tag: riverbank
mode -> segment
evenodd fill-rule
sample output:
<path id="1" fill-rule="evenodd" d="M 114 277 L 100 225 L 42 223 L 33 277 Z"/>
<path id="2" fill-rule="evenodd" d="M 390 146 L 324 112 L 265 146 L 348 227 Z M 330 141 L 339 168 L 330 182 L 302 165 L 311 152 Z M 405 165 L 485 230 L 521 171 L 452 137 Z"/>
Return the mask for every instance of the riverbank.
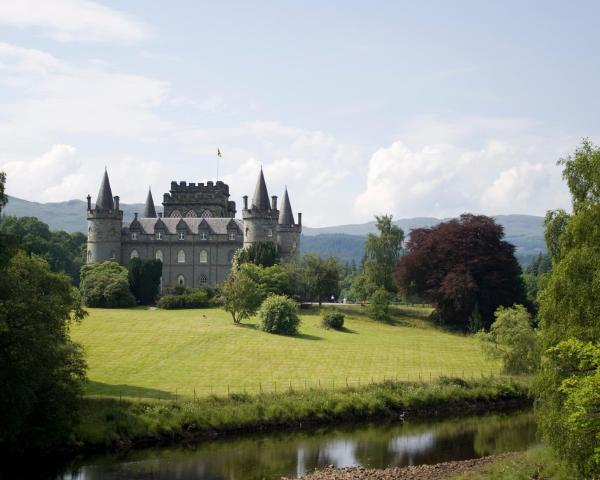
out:
<path id="1" fill-rule="evenodd" d="M 408 418 L 458 415 L 520 407 L 531 404 L 526 382 L 509 379 L 485 379 L 468 381 L 456 378 L 444 378 L 430 383 L 412 382 L 388 382 L 360 387 L 335 390 L 314 389 L 306 391 L 252 395 L 246 394 L 234 394 L 222 397 L 210 397 L 188 401 L 140 401 L 94 398 L 85 398 L 82 410 L 82 420 L 74 435 L 74 441 L 68 447 L 68 451 L 97 451 L 156 445 L 174 442 L 183 442 L 247 432 L 261 432 L 300 429 L 305 426 L 322 425 L 376 418 Z"/>

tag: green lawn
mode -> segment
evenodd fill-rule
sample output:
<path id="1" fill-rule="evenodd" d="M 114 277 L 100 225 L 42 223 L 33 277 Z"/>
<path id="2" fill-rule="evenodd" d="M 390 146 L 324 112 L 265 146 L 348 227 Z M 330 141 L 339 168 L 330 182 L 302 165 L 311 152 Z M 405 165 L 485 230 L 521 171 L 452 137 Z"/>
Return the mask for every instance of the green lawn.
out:
<path id="1" fill-rule="evenodd" d="M 391 378 L 426 381 L 441 375 L 475 377 L 499 373 L 499 364 L 483 358 L 478 342 L 471 337 L 445 332 L 433 327 L 425 319 L 428 309 L 407 306 L 396 312 L 393 324 L 383 324 L 365 318 L 359 307 L 347 308 L 346 331 L 326 330 L 320 327 L 320 317 L 315 313 L 303 314 L 299 337 L 288 337 L 264 333 L 258 329 L 258 320 L 252 320 L 241 326 L 235 326 L 227 313 L 219 309 L 192 310 L 104 309 L 89 309 L 90 315 L 72 329 L 72 337 L 83 345 L 89 366 L 88 394 L 152 398 L 172 398 L 176 395 L 181 396 L 201 395 L 240 392 L 277 391 L 295 389 L 319 386 L 328 388 L 362 384 Z"/>

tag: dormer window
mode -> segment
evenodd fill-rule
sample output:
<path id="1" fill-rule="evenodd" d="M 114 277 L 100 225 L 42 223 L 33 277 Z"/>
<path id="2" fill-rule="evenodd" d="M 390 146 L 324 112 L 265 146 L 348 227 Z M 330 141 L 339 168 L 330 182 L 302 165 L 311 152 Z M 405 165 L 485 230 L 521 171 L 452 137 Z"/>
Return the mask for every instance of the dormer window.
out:
<path id="1" fill-rule="evenodd" d="M 272 236 L 273 238 L 273 231 L 272 229 L 268 229 L 267 232 L 267 237 L 271 238 Z"/>
<path id="2" fill-rule="evenodd" d="M 185 238 L 185 233 L 183 232 L 179 232 L 178 236 L 179 240 L 184 240 Z"/>
<path id="3" fill-rule="evenodd" d="M 231 241 L 235 241 L 236 239 L 236 233 L 232 231 L 233 232 L 229 232 L 229 240 Z"/>
<path id="4" fill-rule="evenodd" d="M 133 240 L 137 240 L 138 236 L 137 238 L 137 232 L 132 232 L 131 235 L 131 239 Z"/>
<path id="5" fill-rule="evenodd" d="M 156 240 L 162 240 L 163 236 L 162 238 L 162 232 L 156 232 Z"/>
<path id="6" fill-rule="evenodd" d="M 200 239 L 203 240 L 208 240 L 208 236 L 207 232 L 200 232 Z"/>

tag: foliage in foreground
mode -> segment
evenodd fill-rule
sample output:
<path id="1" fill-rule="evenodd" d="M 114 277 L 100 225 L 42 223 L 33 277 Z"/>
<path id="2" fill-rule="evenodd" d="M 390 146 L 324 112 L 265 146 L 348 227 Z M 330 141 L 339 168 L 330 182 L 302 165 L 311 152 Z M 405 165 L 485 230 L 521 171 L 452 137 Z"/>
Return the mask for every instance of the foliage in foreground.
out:
<path id="1" fill-rule="evenodd" d="M 336 311 L 329 311 L 324 314 L 322 320 L 322 326 L 327 329 L 331 328 L 332 329 L 341 330 L 344 325 L 345 315 L 340 312 Z"/>
<path id="2" fill-rule="evenodd" d="M 221 290 L 221 300 L 224 310 L 231 314 L 234 323 L 238 324 L 254 315 L 258 309 L 264 297 L 264 293 L 260 285 L 255 282 L 250 276 L 234 269 L 232 269 Z"/>
<path id="3" fill-rule="evenodd" d="M 0 423 L 0 447 L 3 451 L 20 450 L 44 451 L 57 447 L 67 441 L 78 418 L 79 398 L 86 368 L 81 349 L 68 337 L 72 312 L 74 319 L 81 319 L 85 313 L 81 310 L 77 292 L 71 288 L 69 278 L 63 274 L 52 273 L 47 263 L 41 258 L 28 256 L 23 252 L 19 252 L 9 261 L 8 265 L 0 267 Z"/>
<path id="4" fill-rule="evenodd" d="M 510 306 L 516 303 L 526 304 L 526 294 L 520 267 L 514 255 L 515 247 L 503 239 L 504 235 L 503 227 L 495 222 L 492 218 L 480 215 L 463 214 L 460 218 L 441 223 L 434 227 L 414 229 L 406 246 L 406 254 L 399 259 L 396 275 L 399 290 L 406 295 L 416 295 L 433 303 L 436 309 L 434 318 L 441 324 L 464 330 L 468 330 L 469 322 L 479 328 L 489 328 L 494 318 L 494 313 L 499 306 Z M 474 316 L 479 317 L 480 321 L 472 322 Z"/>
<path id="5" fill-rule="evenodd" d="M 162 296 L 157 303 L 158 308 L 170 310 L 175 309 L 206 308 L 210 306 L 210 300 L 208 292 L 202 289 L 196 289 L 180 294 L 167 294 Z"/>
<path id="6" fill-rule="evenodd" d="M 368 316 L 374 320 L 386 322 L 390 319 L 389 313 L 390 301 L 390 294 L 383 288 L 379 288 L 370 296 L 367 312 Z"/>
<path id="7" fill-rule="evenodd" d="M 459 379 L 445 379 L 432 383 L 402 383 L 392 382 L 334 391 L 316 389 L 306 391 L 256 395 L 235 394 L 228 397 L 212 397 L 181 402 L 131 402 L 106 399 L 86 398 L 85 421 L 78 429 L 77 440 L 87 444 L 108 445 L 151 437 L 157 438 L 162 437 L 178 438 L 185 432 L 193 431 L 200 435 L 291 426 L 296 426 L 300 423 L 326 424 L 330 422 L 399 414 L 406 412 L 424 412 L 430 409 L 459 411 L 467 405 L 505 400 L 527 400 L 527 388 L 522 384 L 511 381 L 466 381 Z"/>
<path id="8" fill-rule="evenodd" d="M 511 374 L 532 373 L 536 371 L 539 365 L 540 353 L 538 343 L 538 336 L 532 325 L 532 317 L 525 307 L 521 305 L 516 305 L 512 307 L 500 307 L 495 314 L 496 321 L 492 324 L 489 332 L 480 331 L 477 335 L 483 342 L 484 351 L 490 358 L 497 358 L 502 361 L 504 372 Z"/>
<path id="9" fill-rule="evenodd" d="M 162 276 L 162 261 L 153 259 L 148 259 L 132 258 L 128 264 L 128 270 L 130 289 L 138 304 L 143 305 L 149 305 L 153 304 L 159 292 L 160 284 L 160 280 Z"/>
<path id="10" fill-rule="evenodd" d="M 126 268 L 113 261 L 102 262 L 85 265 L 81 268 L 81 279 L 80 290 L 84 304 L 89 307 L 101 307 L 108 308 L 129 307 L 135 305 L 135 298 L 131 292 L 129 286 L 128 272 Z"/>
<path id="11" fill-rule="evenodd" d="M 275 333 L 287 335 L 294 335 L 298 333 L 298 327 L 300 323 L 300 319 L 298 315 L 298 307 L 295 301 L 285 296 L 279 295 L 270 295 L 263 302 L 258 313 L 262 330 L 269 333 Z"/>

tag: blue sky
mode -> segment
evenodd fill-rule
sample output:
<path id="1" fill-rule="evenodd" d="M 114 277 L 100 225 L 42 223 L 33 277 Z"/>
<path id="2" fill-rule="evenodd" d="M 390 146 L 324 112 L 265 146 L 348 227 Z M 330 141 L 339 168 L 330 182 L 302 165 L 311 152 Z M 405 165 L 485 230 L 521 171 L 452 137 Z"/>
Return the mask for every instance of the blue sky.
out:
<path id="1" fill-rule="evenodd" d="M 600 3 L 591 2 L 259 2 L 25 0 L 0 1 L 0 168 L 8 171 L 8 193 L 35 201 L 56 201 L 95 195 L 104 166 L 108 167 L 114 191 L 125 202 L 142 202 L 151 184 L 157 202 L 172 180 L 202 181 L 216 177 L 216 147 L 222 149 L 221 178 L 230 183 L 233 197 L 241 207 L 241 195 L 251 194 L 258 169 L 263 165 L 270 193 L 281 195 L 287 184 L 294 210 L 304 212 L 305 223 L 314 226 L 367 221 L 375 214 L 390 212 L 397 216 L 453 216 L 468 211 L 487 214 L 520 213 L 542 214 L 548 209 L 568 206 L 568 196 L 555 161 L 573 150 L 584 135 L 600 142 L 600 56 Z"/>

